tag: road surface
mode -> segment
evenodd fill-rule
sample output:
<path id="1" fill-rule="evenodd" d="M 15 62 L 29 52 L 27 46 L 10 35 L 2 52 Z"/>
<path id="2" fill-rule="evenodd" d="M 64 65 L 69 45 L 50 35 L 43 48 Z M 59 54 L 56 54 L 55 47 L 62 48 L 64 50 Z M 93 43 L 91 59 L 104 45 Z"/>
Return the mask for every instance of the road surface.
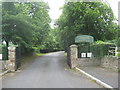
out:
<path id="1" fill-rule="evenodd" d="M 50 53 L 46 55 L 39 57 L 31 62 L 29 62 L 29 63 L 24 69 L 19 72 L 13 73 L 8 74 L 3 77 L 2 86 L 4 88 L 103 88 L 94 82 L 88 79 L 84 76 L 81 74 L 74 73 L 67 69 L 67 70 L 65 69 L 66 63 L 66 57 L 64 56 L 64 52 L 60 51 L 62 52 L 58 52 Z"/>
<path id="2" fill-rule="evenodd" d="M 118 73 L 117 72 L 110 69 L 99 67 L 101 66 L 93 66 L 89 67 L 81 67 L 79 68 L 86 72 L 100 80 L 109 85 L 113 87 L 114 88 L 118 88 Z"/>

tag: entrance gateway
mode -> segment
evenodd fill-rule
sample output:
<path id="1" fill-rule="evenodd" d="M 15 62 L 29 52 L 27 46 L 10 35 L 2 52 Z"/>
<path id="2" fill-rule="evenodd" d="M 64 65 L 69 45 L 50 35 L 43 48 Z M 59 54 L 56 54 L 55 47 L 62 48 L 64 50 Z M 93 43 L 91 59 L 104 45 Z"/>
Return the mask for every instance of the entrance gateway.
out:
<path id="1" fill-rule="evenodd" d="M 92 36 L 88 35 L 78 35 L 80 36 L 76 36 L 75 39 L 75 43 L 79 44 L 78 45 L 78 58 L 88 58 L 92 57 L 92 53 L 90 49 L 90 44 L 94 42 L 94 38 Z"/>

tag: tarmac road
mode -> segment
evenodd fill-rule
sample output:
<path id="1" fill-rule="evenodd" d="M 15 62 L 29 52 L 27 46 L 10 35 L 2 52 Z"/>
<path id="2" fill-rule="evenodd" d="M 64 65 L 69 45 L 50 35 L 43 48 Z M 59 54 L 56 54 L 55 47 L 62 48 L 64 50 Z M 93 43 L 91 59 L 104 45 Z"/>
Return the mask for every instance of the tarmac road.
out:
<path id="1" fill-rule="evenodd" d="M 43 56 L 39 57 L 31 62 L 29 62 L 27 66 L 22 70 L 19 72 L 6 74 L 3 78 L 2 81 L 2 87 L 5 88 L 103 88 L 94 82 L 88 79 L 84 76 L 81 74 L 74 73 L 69 70 L 66 70 L 65 67 L 67 65 L 66 58 L 63 51 L 60 52 L 56 52 L 47 54 Z"/>
<path id="2" fill-rule="evenodd" d="M 81 67 L 79 68 L 86 72 L 100 80 L 105 83 L 113 87 L 114 88 L 118 88 L 118 75 L 117 71 L 114 71 L 110 69 L 99 67 L 101 66 L 90 66 L 92 67 L 88 66 L 90 67 Z"/>

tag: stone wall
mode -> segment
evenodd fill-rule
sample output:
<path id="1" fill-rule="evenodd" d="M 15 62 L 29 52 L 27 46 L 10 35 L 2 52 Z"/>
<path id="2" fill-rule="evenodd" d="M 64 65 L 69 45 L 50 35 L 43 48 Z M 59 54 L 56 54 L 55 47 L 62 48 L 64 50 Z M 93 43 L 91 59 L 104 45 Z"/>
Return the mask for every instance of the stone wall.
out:
<path id="1" fill-rule="evenodd" d="M 0 60 L 1 67 L 0 68 L 1 71 L 4 70 L 2 71 L 6 70 L 13 71 L 13 72 L 17 70 L 18 66 L 18 63 L 20 64 L 20 61 L 17 63 L 16 60 L 17 60 L 16 57 L 16 47 L 12 46 L 10 47 L 8 47 L 8 58 L 10 59 L 6 60 Z"/>
<path id="2" fill-rule="evenodd" d="M 96 58 L 78 58 L 77 63 L 78 65 L 76 66 L 100 66 L 101 62 L 101 60 L 97 60 Z"/>
<path id="3" fill-rule="evenodd" d="M 4 70 L 6 65 L 6 62 L 1 60 L 0 61 L 0 70 Z"/>
<path id="4" fill-rule="evenodd" d="M 107 68 L 115 70 L 119 69 L 118 68 L 118 61 L 117 57 L 110 56 L 106 56 L 102 58 L 101 61 L 101 67 Z"/>
<path id="5" fill-rule="evenodd" d="M 110 56 L 106 56 L 104 57 L 100 60 L 99 60 L 95 58 L 78 58 L 77 63 L 78 65 L 76 66 L 100 66 L 106 68 L 111 69 L 115 71 L 119 70 L 118 69 L 118 62 L 120 65 L 120 60 L 117 59 L 117 57 Z"/>
<path id="6" fill-rule="evenodd" d="M 98 59 L 94 57 L 90 58 L 78 58 L 78 52 L 77 45 L 71 45 L 68 52 L 68 61 L 67 59 L 68 65 L 71 67 L 69 68 L 73 68 L 77 66 L 100 66 L 105 68 L 112 69 L 116 71 L 118 70 L 118 65 L 120 65 L 120 60 L 117 59 L 117 57 L 110 56 L 106 56 L 101 59 Z"/>
<path id="7" fill-rule="evenodd" d="M 0 74 L 8 70 L 8 60 L 0 60 Z"/>
<path id="8" fill-rule="evenodd" d="M 73 68 L 77 66 L 100 66 L 106 68 L 112 69 L 116 71 L 117 69 L 118 71 L 118 62 L 120 65 L 120 60 L 117 59 L 117 57 L 110 56 L 106 56 L 101 59 L 98 59 L 94 57 L 90 58 L 78 58 L 78 52 L 77 45 L 71 45 L 68 53 L 68 66 L 69 64 L 70 68 Z"/>
<path id="9" fill-rule="evenodd" d="M 5 61 L 1 60 L 0 59 L 0 63 L 1 67 L 0 66 L 1 70 L 3 70 L 7 69 L 7 61 L 3 60 Z"/>

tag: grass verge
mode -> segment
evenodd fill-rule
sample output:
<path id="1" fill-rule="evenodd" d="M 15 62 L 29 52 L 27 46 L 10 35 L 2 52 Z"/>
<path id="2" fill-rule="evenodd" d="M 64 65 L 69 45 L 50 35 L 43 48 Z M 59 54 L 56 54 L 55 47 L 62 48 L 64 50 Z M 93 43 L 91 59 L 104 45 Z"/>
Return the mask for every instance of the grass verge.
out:
<path id="1" fill-rule="evenodd" d="M 118 68 L 118 72 L 120 73 L 120 68 Z"/>
<path id="2" fill-rule="evenodd" d="M 35 53 L 36 56 L 40 56 L 48 54 L 49 53 Z"/>
<path id="3" fill-rule="evenodd" d="M 78 73 L 80 71 L 78 70 L 74 67 L 75 68 L 70 68 L 67 70 Z"/>
<path id="4" fill-rule="evenodd" d="M 64 56 L 67 56 L 67 53 L 65 51 Z"/>

